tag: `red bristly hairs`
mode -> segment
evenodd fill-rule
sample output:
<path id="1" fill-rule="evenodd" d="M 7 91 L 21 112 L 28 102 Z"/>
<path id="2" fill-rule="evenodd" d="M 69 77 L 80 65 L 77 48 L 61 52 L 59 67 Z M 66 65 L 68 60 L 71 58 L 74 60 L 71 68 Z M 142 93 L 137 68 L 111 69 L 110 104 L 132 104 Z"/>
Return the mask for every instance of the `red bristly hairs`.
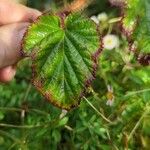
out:
<path id="1" fill-rule="evenodd" d="M 93 0 L 74 0 L 73 2 L 65 7 L 65 10 L 72 11 L 70 12 L 74 12 L 78 11 L 83 10 L 88 7 L 91 2 L 93 2 Z"/>

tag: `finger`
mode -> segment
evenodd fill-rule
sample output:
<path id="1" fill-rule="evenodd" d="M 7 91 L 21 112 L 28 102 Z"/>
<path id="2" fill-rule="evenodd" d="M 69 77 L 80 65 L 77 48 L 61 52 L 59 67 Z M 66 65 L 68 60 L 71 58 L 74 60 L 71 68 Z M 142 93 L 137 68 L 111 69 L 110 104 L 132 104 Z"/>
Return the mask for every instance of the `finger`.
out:
<path id="1" fill-rule="evenodd" d="M 2 68 L 11 65 L 15 64 L 21 57 L 20 51 L 21 47 L 21 42 L 26 29 L 29 24 L 27 23 L 18 23 L 14 24 L 6 25 L 0 28 L 0 68 Z"/>
<path id="2" fill-rule="evenodd" d="M 37 10 L 26 7 L 20 4 L 18 4 L 14 2 L 11 0 L 0 0 L 0 25 L 11 24 L 9 23 L 24 22 L 30 22 L 34 20 L 40 15 L 41 15 L 41 12 L 37 11 Z"/>
<path id="3" fill-rule="evenodd" d="M 25 5 L 27 4 L 27 0 L 13 0 L 14 2 L 19 3 Z"/>
<path id="4" fill-rule="evenodd" d="M 0 69 L 0 82 L 1 82 L 5 83 L 11 81 L 14 77 L 16 73 L 16 68 L 12 66 L 10 66 Z"/>

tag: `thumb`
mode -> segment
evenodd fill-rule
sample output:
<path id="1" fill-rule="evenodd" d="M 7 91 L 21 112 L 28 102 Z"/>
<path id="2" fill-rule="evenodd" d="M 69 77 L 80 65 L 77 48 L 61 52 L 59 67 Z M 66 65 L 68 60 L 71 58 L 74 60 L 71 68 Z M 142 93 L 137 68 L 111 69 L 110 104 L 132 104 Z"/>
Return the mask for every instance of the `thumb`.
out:
<path id="1" fill-rule="evenodd" d="M 7 67 L 0 69 L 0 83 L 6 83 L 12 80 L 15 75 L 16 71 L 16 67 L 14 66 L 7 66 Z"/>
<path id="2" fill-rule="evenodd" d="M 15 64 L 21 57 L 20 51 L 21 47 L 21 42 L 26 29 L 29 24 L 27 23 L 14 23 L 16 24 L 11 24 L 0 27 L 0 68 L 2 68 L 11 65 Z"/>

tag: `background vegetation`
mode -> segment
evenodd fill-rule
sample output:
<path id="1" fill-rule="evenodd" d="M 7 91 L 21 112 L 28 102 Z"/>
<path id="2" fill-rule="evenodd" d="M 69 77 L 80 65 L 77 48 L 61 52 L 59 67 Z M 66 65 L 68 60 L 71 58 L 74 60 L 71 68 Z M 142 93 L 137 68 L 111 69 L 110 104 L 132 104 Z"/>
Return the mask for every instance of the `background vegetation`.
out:
<path id="1" fill-rule="evenodd" d="M 97 73 L 97 77 L 92 86 L 89 88 L 87 96 L 82 101 L 79 107 L 68 112 L 63 111 L 51 105 L 38 93 L 30 83 L 31 74 L 30 63 L 29 61 L 25 60 L 18 64 L 18 72 L 15 79 L 10 83 L 6 85 L 0 84 L 0 150 L 14 149 L 15 150 L 74 150 L 78 149 L 89 150 L 122 150 L 126 149 L 133 150 L 150 150 L 150 77 L 150 67 L 142 66 L 136 61 L 132 52 L 129 52 L 126 38 L 120 33 L 117 21 L 113 21 L 111 20 L 119 16 L 119 11 L 110 5 L 107 0 L 96 1 L 88 7 L 85 12 L 87 16 L 97 15 L 103 12 L 107 13 L 108 19 L 99 23 L 102 35 L 110 34 L 114 34 L 119 37 L 120 46 L 111 50 L 104 49 L 99 59 L 99 68 Z M 37 8 L 42 11 L 49 9 L 50 7 L 55 10 L 61 7 L 68 1 L 51 0 L 28 0 L 27 5 Z M 111 97 L 115 99 L 112 105 L 105 105 Z M 114 88 L 111 92 L 108 87 Z"/>

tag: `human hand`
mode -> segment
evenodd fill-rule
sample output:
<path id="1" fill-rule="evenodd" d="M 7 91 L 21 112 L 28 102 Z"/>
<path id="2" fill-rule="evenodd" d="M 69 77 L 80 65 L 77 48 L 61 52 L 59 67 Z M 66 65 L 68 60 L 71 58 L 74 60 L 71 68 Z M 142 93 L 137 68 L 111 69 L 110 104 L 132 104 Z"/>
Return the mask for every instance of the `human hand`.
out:
<path id="1" fill-rule="evenodd" d="M 19 52 L 21 48 L 21 42 L 26 29 L 30 22 L 36 19 L 41 14 L 39 11 L 29 8 L 17 3 L 13 2 L 13 0 L 0 0 L 0 82 L 9 82 L 14 76 L 16 72 L 16 64 L 21 58 L 20 52 Z"/>

